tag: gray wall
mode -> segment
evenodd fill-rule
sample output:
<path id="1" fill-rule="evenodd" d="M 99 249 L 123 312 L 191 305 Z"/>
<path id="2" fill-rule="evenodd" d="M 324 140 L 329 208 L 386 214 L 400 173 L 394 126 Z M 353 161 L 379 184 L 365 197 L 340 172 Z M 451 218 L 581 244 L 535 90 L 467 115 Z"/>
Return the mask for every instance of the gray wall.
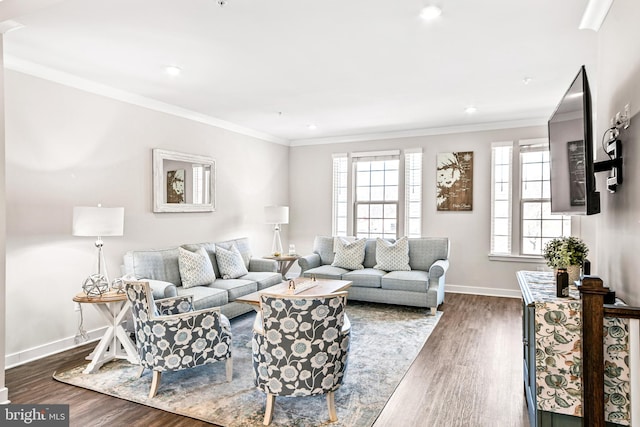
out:
<path id="1" fill-rule="evenodd" d="M 613 5 L 598 35 L 598 77 L 597 84 L 591 83 L 597 89 L 597 126 L 594 134 L 598 142 L 609 125 L 609 120 L 618 111 L 622 111 L 625 104 L 630 103 L 632 113 L 631 126 L 621 134 L 624 160 L 624 182 L 617 193 L 609 195 L 606 191 L 606 173 L 598 173 L 597 184 L 601 192 L 602 212 L 597 219 L 598 253 L 596 274 L 600 276 L 604 281 L 630 304 L 640 307 L 640 285 L 638 281 L 638 254 L 640 254 L 640 164 L 640 114 L 640 52 L 637 47 L 637 42 L 640 38 L 640 28 L 638 21 L 640 14 L 640 2 L 633 0 L 616 0 Z M 598 149 L 598 160 L 605 160 L 605 154 Z"/>
<path id="2" fill-rule="evenodd" d="M 490 246 L 491 142 L 538 138 L 546 138 L 546 126 L 523 128 L 382 140 L 292 147 L 290 156 L 291 186 L 290 194 L 292 218 L 288 227 L 290 239 L 301 254 L 311 252 L 314 235 L 331 235 L 332 165 L 332 153 L 350 152 L 419 147 L 423 148 L 423 205 L 422 236 L 449 236 L 451 243 L 451 266 L 447 276 L 447 289 L 465 292 L 518 296 L 515 272 L 524 269 L 535 269 L 545 263 L 534 264 L 518 262 L 490 261 L 488 257 Z M 474 181 L 473 212 L 437 212 L 436 207 L 436 156 L 438 152 L 474 151 Z"/>
<path id="3" fill-rule="evenodd" d="M 191 242 L 214 241 L 245 236 L 250 238 L 254 255 L 260 256 L 269 253 L 273 227 L 264 223 L 263 206 L 288 203 L 288 190 L 281 177 L 288 176 L 289 148 L 200 123 L 132 105 L 12 71 L 6 71 L 6 127 L 7 225 L 6 353 L 11 364 L 45 353 L 67 347 L 72 344 L 79 320 L 71 298 L 80 290 L 84 278 L 96 269 L 97 256 L 93 238 L 71 236 L 72 211 L 74 206 L 125 206 L 125 229 L 123 237 L 106 237 L 104 248 L 111 278 L 119 276 L 122 256 L 126 250 L 167 247 Z M 152 213 L 152 151 L 153 147 L 213 157 L 217 162 L 217 211 L 204 213 Z M 90 330 L 104 325 L 92 307 L 85 307 L 85 327 Z"/>

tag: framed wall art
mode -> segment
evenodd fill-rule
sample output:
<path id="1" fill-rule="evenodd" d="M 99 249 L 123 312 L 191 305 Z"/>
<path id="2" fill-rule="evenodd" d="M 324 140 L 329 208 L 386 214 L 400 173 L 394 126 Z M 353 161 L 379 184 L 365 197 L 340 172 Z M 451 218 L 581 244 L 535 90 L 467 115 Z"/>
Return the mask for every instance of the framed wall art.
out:
<path id="1" fill-rule="evenodd" d="M 437 153 L 437 175 L 436 179 L 437 199 L 437 211 L 471 211 L 473 203 L 473 151 L 460 152 Z"/>

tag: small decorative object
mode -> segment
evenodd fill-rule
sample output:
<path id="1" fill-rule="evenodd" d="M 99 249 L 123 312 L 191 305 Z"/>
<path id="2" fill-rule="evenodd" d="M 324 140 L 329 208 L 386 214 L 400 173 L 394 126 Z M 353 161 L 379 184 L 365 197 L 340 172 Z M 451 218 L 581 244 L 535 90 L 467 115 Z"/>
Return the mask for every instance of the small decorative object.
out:
<path id="1" fill-rule="evenodd" d="M 561 237 L 553 239 L 546 244 L 543 251 L 543 255 L 549 267 L 556 269 L 563 268 L 567 269 L 569 276 L 569 283 L 573 283 L 580 279 L 580 269 L 588 254 L 588 249 L 585 243 L 581 239 L 571 236 L 569 237 Z"/>
<path id="2" fill-rule="evenodd" d="M 289 244 L 289 256 L 293 256 L 296 255 L 296 251 L 295 244 Z"/>
<path id="3" fill-rule="evenodd" d="M 119 294 L 124 293 L 125 283 L 125 281 L 121 278 L 117 278 L 113 280 L 111 287 L 114 290 Z"/>
<path id="4" fill-rule="evenodd" d="M 569 276 L 566 268 L 558 268 L 556 275 L 556 297 L 569 297 Z"/>
<path id="5" fill-rule="evenodd" d="M 311 279 L 314 283 L 316 281 L 316 277 L 315 274 L 311 276 Z"/>
<path id="6" fill-rule="evenodd" d="M 288 285 L 288 289 L 294 291 L 295 291 L 296 287 L 295 281 L 293 280 L 289 280 Z"/>
<path id="7" fill-rule="evenodd" d="M 98 297 L 107 292 L 109 288 L 109 284 L 104 275 L 100 274 L 93 274 L 88 277 L 84 282 L 82 288 L 86 295 L 91 296 L 98 296 Z"/>

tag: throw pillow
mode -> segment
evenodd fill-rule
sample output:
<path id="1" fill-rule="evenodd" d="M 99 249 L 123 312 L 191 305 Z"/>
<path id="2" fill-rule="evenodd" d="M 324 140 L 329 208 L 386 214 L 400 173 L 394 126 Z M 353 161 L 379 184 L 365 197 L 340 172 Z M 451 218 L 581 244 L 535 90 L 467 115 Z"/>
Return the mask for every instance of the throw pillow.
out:
<path id="1" fill-rule="evenodd" d="M 363 263 L 365 252 L 366 239 L 360 239 L 353 242 L 348 242 L 338 237 L 336 244 L 336 251 L 334 260 L 331 266 L 339 267 L 351 270 L 359 270 L 364 268 Z"/>
<path id="2" fill-rule="evenodd" d="M 380 238 L 376 238 L 376 264 L 373 268 L 385 271 L 406 271 L 411 270 L 409 263 L 409 242 L 407 236 L 401 238 L 394 243 L 392 243 Z"/>
<path id="3" fill-rule="evenodd" d="M 245 265 L 242 255 L 235 245 L 232 245 L 229 250 L 219 246 L 216 246 L 216 256 L 218 264 L 218 268 L 223 279 L 234 279 L 248 274 L 248 271 Z"/>
<path id="4" fill-rule="evenodd" d="M 216 279 L 211 261 L 205 249 L 201 248 L 194 252 L 189 251 L 183 248 L 179 248 L 179 254 L 178 261 L 182 285 L 185 289 L 196 286 L 209 285 Z"/>

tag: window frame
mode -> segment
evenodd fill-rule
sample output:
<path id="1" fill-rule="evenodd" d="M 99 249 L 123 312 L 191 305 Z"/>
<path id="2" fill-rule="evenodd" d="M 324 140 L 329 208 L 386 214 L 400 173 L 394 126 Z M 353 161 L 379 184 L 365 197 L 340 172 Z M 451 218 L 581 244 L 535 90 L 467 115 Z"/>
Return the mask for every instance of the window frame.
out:
<path id="1" fill-rule="evenodd" d="M 489 259 L 496 261 L 507 261 L 539 263 L 544 261 L 543 255 L 525 254 L 522 247 L 523 239 L 523 223 L 524 219 L 522 189 L 522 173 L 521 152 L 530 150 L 534 147 L 540 147 L 540 151 L 548 150 L 548 138 L 536 138 L 534 139 L 525 139 L 514 141 L 496 142 L 491 144 L 491 215 L 490 246 Z M 495 175 L 494 148 L 508 145 L 512 146 L 511 155 L 511 178 L 510 225 L 510 253 L 493 252 L 494 229 L 493 225 L 494 219 Z M 570 234 L 579 237 L 580 221 L 579 217 L 571 216 L 570 221 Z M 526 199 L 530 201 L 534 199 Z"/>
<path id="2" fill-rule="evenodd" d="M 411 149 L 364 152 L 340 153 L 332 154 L 333 173 L 332 192 L 332 235 L 356 236 L 357 232 L 356 177 L 356 162 L 365 161 L 367 157 L 374 157 L 378 160 L 394 157 L 398 160 L 398 197 L 396 203 L 396 228 L 395 237 L 406 235 L 410 237 L 420 237 L 416 235 L 408 235 L 410 221 L 418 222 L 414 229 L 418 229 L 422 232 L 424 189 L 422 182 L 422 148 L 411 148 Z M 344 179 L 340 182 L 337 178 L 342 173 L 346 173 L 347 190 L 346 205 L 347 218 L 346 223 L 347 234 L 339 234 L 341 218 L 337 216 L 339 199 L 338 194 Z M 414 195 L 413 203 L 419 202 L 419 217 L 409 217 L 409 205 L 406 197 L 410 192 L 409 184 L 413 184 L 413 190 L 419 192 L 418 196 Z M 418 176 L 419 185 L 409 179 L 408 172 L 406 166 L 411 155 L 415 159 L 419 157 L 419 173 L 413 167 L 414 177 Z"/>

